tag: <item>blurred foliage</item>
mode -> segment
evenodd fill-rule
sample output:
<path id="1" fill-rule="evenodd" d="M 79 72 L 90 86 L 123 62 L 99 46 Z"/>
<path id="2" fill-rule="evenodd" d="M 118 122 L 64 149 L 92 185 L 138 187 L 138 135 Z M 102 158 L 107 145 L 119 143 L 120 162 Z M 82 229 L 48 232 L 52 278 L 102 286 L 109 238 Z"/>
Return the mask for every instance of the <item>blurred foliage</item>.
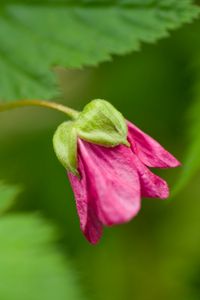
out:
<path id="1" fill-rule="evenodd" d="M 17 195 L 19 194 L 20 190 L 21 189 L 17 186 L 11 186 L 6 184 L 2 182 L 0 182 L 0 215 L 6 211 L 10 208 L 11 208 L 14 203 L 15 200 Z"/>
<path id="2" fill-rule="evenodd" d="M 185 187 L 187 184 L 197 172 L 200 168 L 200 43 L 199 39 L 194 38 L 199 34 L 199 28 L 195 28 L 192 37 L 193 44 L 192 42 L 189 46 L 188 53 L 191 65 L 190 67 L 193 74 L 193 83 L 192 92 L 191 96 L 192 100 L 191 106 L 188 110 L 186 123 L 187 127 L 186 131 L 187 133 L 187 140 L 188 144 L 184 162 L 181 175 L 175 187 L 174 192 L 176 193 Z"/>
<path id="3" fill-rule="evenodd" d="M 18 98 L 47 98 L 55 96 L 55 76 L 49 70 L 58 66 L 72 68 L 90 65 L 97 65 L 100 61 L 110 60 L 112 54 L 124 54 L 133 50 L 139 50 L 141 42 L 154 42 L 159 38 L 167 36 L 169 30 L 174 29 L 186 22 L 190 22 L 199 13 L 199 9 L 195 6 L 191 0 L 128 0 L 84 1 L 86 0 L 74 1 L 63 0 L 59 1 L 52 0 L 34 1 L 11 0 L 13 1 L 1 1 L 0 6 L 0 79 L 0 98 L 6 100 L 12 100 Z"/>
<path id="4" fill-rule="evenodd" d="M 10 214 L 1 218 L 0 223 L 0 238 L 1 242 L 0 251 L 0 298 L 6 300 L 36 300 L 73 299 L 73 300 L 84 299 L 80 295 L 74 279 L 74 274 L 71 270 L 71 266 L 57 248 L 52 243 L 55 239 L 56 235 L 52 228 L 36 215 L 26 214 Z"/>
<path id="5" fill-rule="evenodd" d="M 196 300 L 200 298 L 200 203 L 199 199 L 200 185 L 199 165 L 200 149 L 199 125 L 200 121 L 199 107 L 200 83 L 199 42 L 200 22 L 196 21 L 193 25 L 188 25 L 173 33 L 171 38 L 161 41 L 156 45 L 144 45 L 141 51 L 122 57 L 115 56 L 113 62 L 105 62 L 97 68 L 88 68 L 78 71 L 70 71 L 58 70 L 64 96 L 62 102 L 79 110 L 89 101 L 96 98 L 103 98 L 111 102 L 130 120 L 159 141 L 183 162 L 183 167 L 178 170 L 163 170 L 156 171 L 168 181 L 171 187 L 179 190 L 171 202 L 144 198 L 141 213 L 130 223 L 107 229 L 100 244 L 94 247 L 87 243 L 81 233 L 72 192 L 64 170 L 57 161 L 52 149 L 52 136 L 57 126 L 66 118 L 56 112 L 32 108 L 0 114 L 0 152 L 1 178 L 17 186 L 23 184 L 26 188 L 19 196 L 12 213 L 3 217 L 0 221 L 1 246 L 0 251 L 0 298 L 4 300 L 16 300 L 23 283 L 26 294 L 33 287 L 48 285 L 48 288 L 36 288 L 36 292 L 47 292 L 50 299 L 64 299 L 63 294 L 76 292 L 77 284 L 70 283 L 74 276 L 71 272 L 71 263 L 68 271 L 68 259 L 72 264 L 78 272 L 88 300 L 122 300 L 126 299 L 145 300 Z M 58 227 L 58 233 L 52 234 L 46 222 L 39 220 L 33 211 L 40 211 Z M 55 236 L 60 235 L 59 247 L 66 256 L 66 261 L 51 242 Z M 26 268 L 29 264 L 34 267 L 34 275 L 29 274 Z M 5 288 L 6 284 L 16 286 L 15 292 Z M 58 281 L 50 276 L 58 274 Z M 20 247 L 16 252 L 15 240 Z M 76 300 L 72 293 L 68 299 Z M 24 278 L 21 282 L 16 274 Z M 28 212 L 25 215 L 16 211 Z M 45 283 L 43 274 L 47 275 Z M 8 256 L 13 258 L 9 263 Z M 8 269 L 12 274 L 7 276 Z M 64 288 L 65 280 L 69 281 Z M 34 300 L 41 295 L 36 294 Z M 0 191 L 0 201 L 3 199 Z M 32 299 L 26 295 L 25 299 Z M 20 267 L 16 268 L 18 262 Z"/>

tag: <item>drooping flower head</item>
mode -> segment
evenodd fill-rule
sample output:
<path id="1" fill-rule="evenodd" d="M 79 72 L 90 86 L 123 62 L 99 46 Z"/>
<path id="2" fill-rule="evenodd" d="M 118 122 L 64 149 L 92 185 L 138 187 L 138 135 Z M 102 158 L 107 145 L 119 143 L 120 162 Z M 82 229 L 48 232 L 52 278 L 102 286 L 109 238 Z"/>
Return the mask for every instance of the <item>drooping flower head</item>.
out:
<path id="1" fill-rule="evenodd" d="M 54 136 L 54 147 L 57 157 L 66 169 L 75 195 L 77 209 L 80 220 L 81 229 L 88 241 L 94 244 L 98 242 L 101 237 L 103 226 L 110 226 L 122 223 L 127 222 L 137 215 L 141 206 L 141 198 L 144 197 L 166 199 L 169 195 L 169 189 L 167 183 L 162 179 L 150 171 L 147 167 L 160 168 L 169 168 L 176 167 L 180 165 L 179 161 L 167 151 L 155 140 L 128 121 L 107 101 L 98 99 L 90 102 L 79 115 L 76 121 L 72 122 L 65 122 L 59 126 Z"/>

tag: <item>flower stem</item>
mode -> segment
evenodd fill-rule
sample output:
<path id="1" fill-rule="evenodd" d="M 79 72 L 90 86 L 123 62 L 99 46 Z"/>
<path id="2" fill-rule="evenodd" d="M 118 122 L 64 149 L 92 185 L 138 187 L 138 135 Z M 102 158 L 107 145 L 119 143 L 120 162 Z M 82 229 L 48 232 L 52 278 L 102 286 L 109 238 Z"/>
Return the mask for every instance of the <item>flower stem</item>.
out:
<path id="1" fill-rule="evenodd" d="M 51 102 L 42 100 L 38 100 L 32 99 L 34 100 L 22 100 L 9 103 L 0 103 L 0 112 L 3 111 L 11 110 L 17 108 L 31 106 L 37 106 L 44 107 L 56 110 L 64 113 L 68 115 L 67 116 L 73 119 L 75 119 L 78 117 L 79 113 L 79 112 L 75 110 L 61 104 L 55 102 Z"/>

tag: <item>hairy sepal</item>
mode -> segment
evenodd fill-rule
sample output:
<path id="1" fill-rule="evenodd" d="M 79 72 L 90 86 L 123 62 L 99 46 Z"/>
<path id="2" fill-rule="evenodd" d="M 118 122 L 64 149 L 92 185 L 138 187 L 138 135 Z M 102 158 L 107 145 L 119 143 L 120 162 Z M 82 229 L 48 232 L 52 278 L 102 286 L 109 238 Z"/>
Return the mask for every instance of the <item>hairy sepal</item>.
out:
<path id="1" fill-rule="evenodd" d="M 74 127 L 74 122 L 68 121 L 69 122 L 65 122 L 58 126 L 53 138 L 53 142 L 54 150 L 58 159 L 67 171 L 72 173 L 77 176 L 79 175 L 77 168 L 77 131 L 75 125 Z"/>
<path id="2" fill-rule="evenodd" d="M 127 126 L 126 121 L 121 113 L 113 106 L 109 102 L 100 99 L 96 99 L 87 104 L 84 108 L 76 122 L 77 133 L 80 138 L 86 141 L 108 147 L 112 147 L 116 146 L 120 144 L 129 145 L 127 141 Z"/>

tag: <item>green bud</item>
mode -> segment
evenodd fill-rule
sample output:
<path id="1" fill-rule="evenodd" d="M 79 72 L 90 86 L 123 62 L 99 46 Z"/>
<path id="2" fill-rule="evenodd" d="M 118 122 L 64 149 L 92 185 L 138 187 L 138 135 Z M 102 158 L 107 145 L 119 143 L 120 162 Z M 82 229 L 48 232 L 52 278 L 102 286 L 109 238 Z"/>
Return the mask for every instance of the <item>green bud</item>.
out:
<path id="1" fill-rule="evenodd" d="M 77 135 L 82 139 L 96 144 L 103 145 L 109 147 L 113 147 L 122 144 L 129 146 L 127 139 L 127 126 L 126 121 L 121 113 L 105 100 L 98 99 L 92 101 L 86 105 L 76 121 Z"/>
<path id="2" fill-rule="evenodd" d="M 69 121 L 61 124 L 57 129 L 54 135 L 53 140 L 53 144 L 56 155 L 58 159 L 65 168 L 68 171 L 74 174 L 75 175 L 79 175 L 77 169 L 77 133 L 75 125 L 74 127 L 74 122 Z"/>
<path id="3" fill-rule="evenodd" d="M 104 100 L 98 99 L 92 101 L 84 107 L 83 111 L 79 113 L 78 118 L 72 122 L 70 121 L 62 123 L 57 129 L 54 135 L 53 139 L 53 143 L 54 149 L 58 159 L 65 168 L 68 171 L 72 173 L 77 176 L 79 176 L 78 170 L 77 155 L 77 141 L 78 137 L 82 139 L 91 143 L 102 145 L 108 147 L 113 147 L 122 144 L 129 146 L 127 139 L 127 124 L 122 114 L 109 103 Z"/>

